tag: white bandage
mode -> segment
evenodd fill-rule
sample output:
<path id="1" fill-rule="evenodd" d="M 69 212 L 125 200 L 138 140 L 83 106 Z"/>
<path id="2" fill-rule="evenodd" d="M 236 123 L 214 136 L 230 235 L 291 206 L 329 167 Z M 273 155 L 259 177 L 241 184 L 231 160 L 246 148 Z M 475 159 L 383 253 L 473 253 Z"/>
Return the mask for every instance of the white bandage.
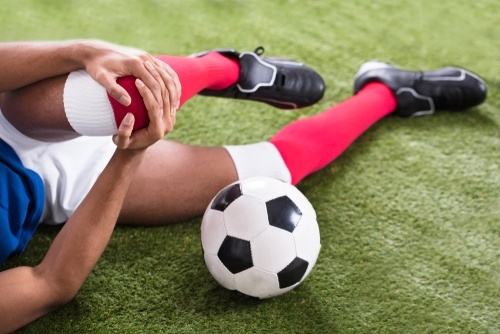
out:
<path id="1" fill-rule="evenodd" d="M 291 175 L 281 155 L 275 146 L 269 142 L 260 142 L 255 144 L 235 146 L 224 146 L 230 155 L 236 168 L 239 180 L 243 180 L 251 177 L 262 176 L 270 177 L 278 179 L 291 184 Z"/>
<path id="2" fill-rule="evenodd" d="M 91 78 L 89 74 L 84 70 L 79 70 L 70 73 L 65 84 L 63 97 L 64 103 L 64 107 L 68 121 L 74 130 L 81 135 L 92 136 L 107 136 L 117 134 L 117 127 L 112 106 L 108 99 L 106 90 L 101 85 Z"/>

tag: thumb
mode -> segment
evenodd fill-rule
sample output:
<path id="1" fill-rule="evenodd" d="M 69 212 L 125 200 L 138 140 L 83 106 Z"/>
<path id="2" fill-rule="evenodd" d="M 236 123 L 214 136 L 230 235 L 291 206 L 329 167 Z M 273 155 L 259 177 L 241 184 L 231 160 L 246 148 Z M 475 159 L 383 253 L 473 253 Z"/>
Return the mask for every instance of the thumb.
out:
<path id="1" fill-rule="evenodd" d="M 135 119 L 133 113 L 127 113 L 123 119 L 118 129 L 118 133 L 113 136 L 113 140 L 117 147 L 121 149 L 126 149 L 130 145 L 132 132 Z"/>

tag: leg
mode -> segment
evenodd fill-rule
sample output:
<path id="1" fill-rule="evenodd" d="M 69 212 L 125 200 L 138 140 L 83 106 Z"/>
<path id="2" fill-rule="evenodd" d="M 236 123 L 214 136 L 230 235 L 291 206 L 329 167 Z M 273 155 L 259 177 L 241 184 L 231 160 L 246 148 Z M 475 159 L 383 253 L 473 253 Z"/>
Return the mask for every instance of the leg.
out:
<path id="1" fill-rule="evenodd" d="M 3 94 L 0 99 L 0 106 L 5 117 L 21 132 L 33 138 L 48 141 L 70 139 L 81 135 L 99 136 L 116 134 L 117 126 L 128 112 L 134 113 L 136 120 L 134 129 L 147 126 L 148 122 L 146 109 L 131 77 L 120 78 L 116 81 L 127 90 L 132 99 L 131 106 L 125 107 L 109 96 L 84 70 L 73 72 L 68 76 L 43 81 L 10 93 Z M 193 57 L 158 56 L 159 59 L 169 64 L 179 76 L 182 87 L 181 105 L 194 95 L 200 93 L 204 95 L 260 101 L 282 109 L 290 109 L 304 107 L 314 104 L 322 98 L 325 87 L 322 78 L 313 70 L 302 64 L 289 60 L 261 57 L 262 49 L 240 54 L 234 51 L 223 51 L 209 52 Z"/>
<path id="2" fill-rule="evenodd" d="M 352 141 L 378 120 L 392 112 L 397 104 L 389 88 L 379 83 L 373 83 L 364 88 L 360 93 L 346 101 L 316 116 L 294 122 L 277 133 L 270 141 L 251 145 L 220 148 L 196 147 L 165 141 L 156 144 L 148 151 L 148 155 L 144 160 L 126 198 L 120 219 L 120 223 L 154 225 L 180 221 L 201 215 L 213 197 L 225 186 L 239 179 L 255 176 L 263 176 L 278 177 L 295 184 L 304 177 L 330 163 L 346 149 Z"/>
<path id="3" fill-rule="evenodd" d="M 46 141 L 57 141 L 75 138 L 81 135 L 74 130 L 75 120 L 71 125 L 65 107 L 72 106 L 87 116 L 89 110 L 98 116 L 107 111 L 111 116 L 104 115 L 104 119 L 99 121 L 109 120 L 116 111 L 116 124 L 119 124 L 127 112 L 132 112 L 136 117 L 136 125 L 141 126 L 137 119 L 141 119 L 144 127 L 146 111 L 145 107 L 135 86 L 133 78 L 127 77 L 119 79 L 119 83 L 123 85 L 132 97 L 132 104 L 128 107 L 124 107 L 106 94 L 103 88 L 86 75 L 76 72 L 69 75 L 73 78 L 71 88 L 79 100 L 75 101 L 68 97 L 67 75 L 44 80 L 9 93 L 0 94 L 0 108 L 6 119 L 21 132 L 33 138 Z M 181 100 L 182 104 L 203 89 L 223 89 L 237 81 L 239 73 L 239 65 L 235 60 L 227 58 L 217 53 L 212 53 L 200 58 L 190 58 L 170 56 L 158 56 L 160 60 L 167 62 L 178 74 L 183 90 Z M 97 132 L 90 135 L 102 135 Z M 95 125 L 99 132 L 99 125 Z"/>
<path id="4" fill-rule="evenodd" d="M 380 71 L 380 67 L 362 68 L 356 77 L 355 87 L 357 95 L 315 116 L 293 122 L 280 131 L 267 142 L 249 145 L 220 148 L 203 148 L 165 142 L 154 147 L 141 167 L 125 203 L 121 218 L 124 223 L 162 224 L 194 217 L 201 214 L 215 194 L 224 186 L 236 180 L 254 176 L 266 176 L 277 177 L 294 184 L 333 161 L 358 137 L 378 120 L 396 111 L 401 115 L 421 114 L 422 100 L 428 101 L 436 109 L 462 109 L 472 107 L 484 101 L 487 89 L 483 80 L 471 72 L 455 68 L 421 73 L 399 70 L 389 66 L 390 71 Z M 165 158 L 174 155 L 180 159 L 175 161 Z M 423 104 L 424 110 L 429 105 Z"/>
<path id="5" fill-rule="evenodd" d="M 158 225 L 183 221 L 198 216 L 203 213 L 209 202 L 221 188 L 237 180 L 237 174 L 230 156 L 223 147 L 200 147 L 181 144 L 165 140 L 157 143 L 148 149 L 147 154 L 130 188 L 125 200 L 119 222 L 127 224 Z"/>
<path id="6" fill-rule="evenodd" d="M 63 95 L 63 91 L 67 76 L 64 75 L 39 82 L 16 90 L 8 93 L 0 93 L 0 108 L 5 118 L 21 132 L 27 136 L 33 138 L 47 141 L 58 140 L 67 140 L 79 136 L 70 125 L 64 113 Z"/>
<path id="7" fill-rule="evenodd" d="M 396 107 L 396 101 L 390 89 L 382 83 L 374 82 L 364 87 L 357 95 L 315 116 L 297 121 L 287 126 L 270 139 L 270 142 L 276 146 L 290 171 L 292 184 L 296 184 L 306 176 L 324 167 L 335 159 L 348 148 L 351 143 L 377 121 L 393 112 Z"/>
<path id="8" fill-rule="evenodd" d="M 403 70 L 388 64 L 377 62 L 368 62 L 361 67 L 355 77 L 355 96 L 348 100 L 312 118 L 300 120 L 287 126 L 269 141 L 277 148 L 291 174 L 291 181 L 294 185 L 311 173 L 326 166 L 345 150 L 354 140 L 379 119 L 393 112 L 403 117 L 413 117 L 432 114 L 437 110 L 462 110 L 478 105 L 486 99 L 487 87 L 485 83 L 477 74 L 461 68 L 450 67 L 424 72 Z"/>

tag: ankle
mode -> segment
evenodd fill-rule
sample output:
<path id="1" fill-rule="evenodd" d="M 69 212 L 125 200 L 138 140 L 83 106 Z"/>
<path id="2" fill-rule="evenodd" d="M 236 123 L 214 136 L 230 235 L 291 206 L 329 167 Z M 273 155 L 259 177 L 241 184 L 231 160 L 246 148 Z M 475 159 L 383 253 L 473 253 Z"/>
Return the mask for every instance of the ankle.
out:
<path id="1" fill-rule="evenodd" d="M 210 82 L 206 89 L 215 90 L 222 90 L 234 84 L 236 84 L 239 78 L 240 70 L 240 66 L 238 60 L 226 57 L 216 52 L 212 52 L 199 58 L 200 62 L 204 62 L 201 64 L 210 75 Z"/>

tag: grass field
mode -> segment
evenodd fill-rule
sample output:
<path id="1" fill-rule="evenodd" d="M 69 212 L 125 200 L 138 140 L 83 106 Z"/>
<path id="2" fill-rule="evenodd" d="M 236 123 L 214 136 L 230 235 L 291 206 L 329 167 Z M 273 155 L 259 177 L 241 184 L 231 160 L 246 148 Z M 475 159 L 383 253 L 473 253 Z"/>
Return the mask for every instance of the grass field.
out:
<path id="1" fill-rule="evenodd" d="M 303 61 L 321 72 L 328 86 L 324 99 L 313 107 L 296 111 L 279 111 L 262 104 L 196 97 L 178 114 L 177 125 L 170 138 L 191 144 L 241 144 L 265 140 L 290 121 L 316 113 L 351 96 L 354 73 L 365 60 L 378 59 L 415 69 L 428 69 L 456 63 L 482 75 L 489 84 L 489 97 L 483 105 L 463 113 L 443 112 L 434 116 L 411 120 L 392 117 L 384 119 L 366 133 L 335 162 L 298 185 L 317 210 L 323 248 L 314 271 L 300 287 L 278 298 L 260 301 L 220 288 L 207 271 L 200 250 L 199 219 L 161 228 L 117 228 L 107 250 L 76 298 L 63 308 L 24 328 L 23 333 L 500 333 L 500 24 L 500 3 L 496 0 L 432 0 L 410 1 L 374 0 L 287 1 L 155 0 L 139 1 L 93 0 L 81 1 L 3 0 L 0 12 L 0 41 L 96 38 L 144 49 L 152 53 L 187 54 L 220 46 L 252 51 L 257 45 L 265 45 L 267 55 L 280 55 Z M 3 269 L 19 265 L 36 265 L 41 259 L 59 228 L 41 227 L 25 253 L 20 257 L 9 260 Z"/>

